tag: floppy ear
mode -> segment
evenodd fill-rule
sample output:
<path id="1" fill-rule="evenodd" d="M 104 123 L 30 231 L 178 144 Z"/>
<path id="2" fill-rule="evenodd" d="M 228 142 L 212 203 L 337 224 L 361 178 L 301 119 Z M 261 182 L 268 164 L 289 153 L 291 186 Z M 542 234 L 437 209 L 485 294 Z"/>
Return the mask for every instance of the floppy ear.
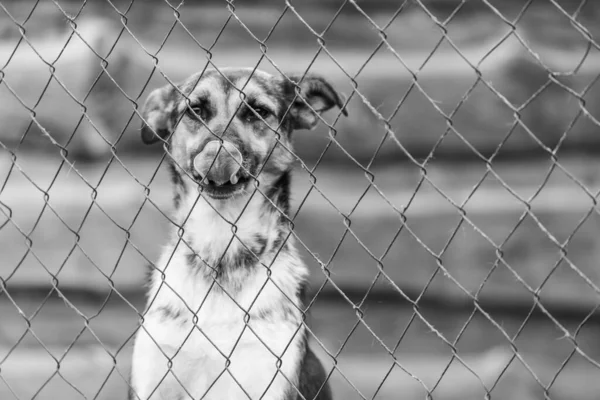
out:
<path id="1" fill-rule="evenodd" d="M 291 117 L 293 129 L 313 129 L 317 124 L 319 120 L 317 113 L 320 114 L 336 106 L 340 108 L 344 116 L 348 115 L 344 107 L 345 99 L 343 95 L 335 90 L 331 84 L 322 77 L 313 75 L 307 75 L 300 81 L 301 76 L 291 76 L 290 80 L 299 86 L 300 92 L 289 112 Z M 289 82 L 292 87 L 292 96 L 295 91 L 295 87 L 293 83 Z"/>
<path id="2" fill-rule="evenodd" d="M 172 134 L 177 116 L 177 92 L 172 85 L 167 85 L 151 92 L 143 107 L 142 112 L 143 121 L 141 130 L 142 140 L 145 144 L 152 144 L 162 139 L 164 140 Z"/>

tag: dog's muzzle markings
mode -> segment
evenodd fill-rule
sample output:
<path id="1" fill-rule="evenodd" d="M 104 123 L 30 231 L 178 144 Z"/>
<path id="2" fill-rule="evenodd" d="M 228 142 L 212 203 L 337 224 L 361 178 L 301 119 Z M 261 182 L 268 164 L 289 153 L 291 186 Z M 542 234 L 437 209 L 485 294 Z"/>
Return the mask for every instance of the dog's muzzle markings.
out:
<path id="1" fill-rule="evenodd" d="M 319 114 L 336 106 L 345 114 L 343 97 L 325 80 L 319 76 L 293 77 L 273 76 L 259 70 L 243 69 L 224 69 L 195 75 L 176 87 L 168 85 L 151 93 L 143 109 L 142 139 L 146 143 L 162 142 L 165 147 L 174 189 L 173 235 L 150 273 L 147 310 L 135 340 L 132 364 L 130 399 L 157 400 L 205 399 L 210 400 L 263 399 L 267 400 L 332 399 L 324 367 L 309 347 L 305 319 L 304 296 L 307 290 L 307 270 L 297 253 L 288 224 L 290 180 L 294 162 L 292 136 L 293 130 L 312 129 L 319 120 Z M 295 97 L 298 86 L 303 99 Z M 244 102 L 238 88 L 243 88 Z"/>

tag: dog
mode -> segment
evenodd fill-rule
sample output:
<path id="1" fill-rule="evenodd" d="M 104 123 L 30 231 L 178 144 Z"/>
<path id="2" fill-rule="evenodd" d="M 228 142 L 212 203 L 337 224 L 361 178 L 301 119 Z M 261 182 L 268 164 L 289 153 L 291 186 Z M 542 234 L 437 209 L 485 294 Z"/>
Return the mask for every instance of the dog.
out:
<path id="1" fill-rule="evenodd" d="M 202 399 L 331 400 L 332 394 L 324 367 L 309 346 L 303 302 L 307 291 L 307 269 L 296 251 L 289 222 L 291 171 L 295 162 L 292 140 L 294 130 L 313 129 L 320 119 L 320 114 L 337 106 L 345 116 L 345 97 L 323 78 L 316 75 L 298 76 L 272 75 L 261 70 L 228 68 L 206 70 L 177 85 L 167 85 L 152 92 L 143 107 L 141 137 L 146 144 L 163 143 L 174 188 L 173 230 L 170 239 L 154 269 L 150 271 L 147 308 L 134 342 L 129 399 L 164 400 Z"/>

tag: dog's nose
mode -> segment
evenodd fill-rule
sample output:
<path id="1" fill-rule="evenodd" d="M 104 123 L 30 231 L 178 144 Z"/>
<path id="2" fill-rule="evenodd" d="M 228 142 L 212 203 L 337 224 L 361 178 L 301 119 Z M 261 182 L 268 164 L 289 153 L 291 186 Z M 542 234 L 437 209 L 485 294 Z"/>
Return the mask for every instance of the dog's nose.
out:
<path id="1" fill-rule="evenodd" d="M 195 169 L 202 178 L 212 182 L 217 185 L 220 186 L 230 181 L 234 184 L 237 183 L 238 175 L 242 161 L 242 155 L 236 146 L 232 142 L 215 140 L 206 144 L 204 148 L 195 158 L 193 162 Z"/>

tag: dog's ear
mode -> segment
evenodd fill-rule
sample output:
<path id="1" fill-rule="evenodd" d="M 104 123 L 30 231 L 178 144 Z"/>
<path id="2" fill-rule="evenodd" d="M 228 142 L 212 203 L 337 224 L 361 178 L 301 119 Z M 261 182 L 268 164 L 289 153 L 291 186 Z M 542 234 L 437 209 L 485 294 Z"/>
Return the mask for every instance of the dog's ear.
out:
<path id="1" fill-rule="evenodd" d="M 348 116 L 347 112 L 344 107 L 345 98 L 342 94 L 335 90 L 333 86 L 322 77 L 314 75 L 307 75 L 301 80 L 302 76 L 290 76 L 289 78 L 292 82 L 288 82 L 291 88 L 292 96 L 295 92 L 296 85 L 300 90 L 300 95 L 296 99 L 289 112 L 292 122 L 292 129 L 313 129 L 317 124 L 319 120 L 317 113 L 320 114 L 336 106 L 340 108 L 344 116 Z"/>
<path id="2" fill-rule="evenodd" d="M 160 140 L 165 140 L 172 134 L 177 116 L 177 91 L 175 87 L 169 84 L 150 93 L 144 105 L 141 113 L 143 120 L 141 129 L 142 141 L 146 144 L 152 144 Z"/>

